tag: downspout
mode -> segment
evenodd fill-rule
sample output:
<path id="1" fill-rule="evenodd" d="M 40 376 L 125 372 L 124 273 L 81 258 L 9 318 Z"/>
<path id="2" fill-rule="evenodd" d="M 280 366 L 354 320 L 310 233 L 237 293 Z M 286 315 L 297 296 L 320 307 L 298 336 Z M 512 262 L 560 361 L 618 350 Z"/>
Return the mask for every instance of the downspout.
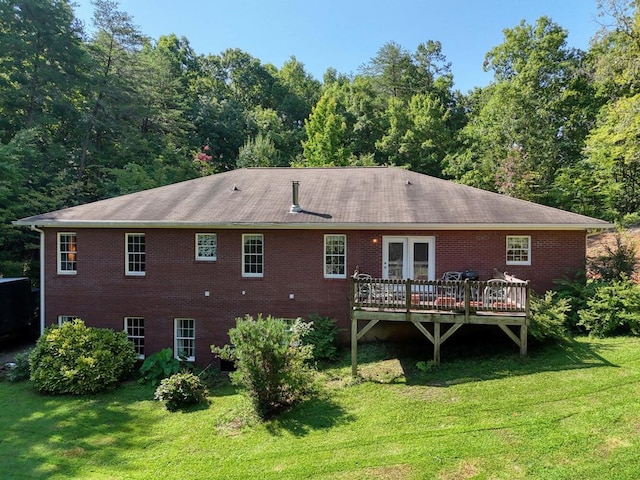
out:
<path id="1" fill-rule="evenodd" d="M 45 324 L 45 271 L 44 273 L 45 265 L 45 238 L 44 231 L 38 228 L 35 225 L 31 225 L 31 230 L 40 233 L 40 335 L 44 334 Z"/>

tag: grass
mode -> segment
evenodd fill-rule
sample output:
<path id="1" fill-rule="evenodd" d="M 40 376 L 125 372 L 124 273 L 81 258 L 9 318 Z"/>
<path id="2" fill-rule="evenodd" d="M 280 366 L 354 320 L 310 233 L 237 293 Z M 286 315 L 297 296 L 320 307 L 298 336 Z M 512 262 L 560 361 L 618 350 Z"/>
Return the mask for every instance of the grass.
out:
<path id="1" fill-rule="evenodd" d="M 498 352 L 459 353 L 426 372 L 415 367 L 419 357 L 380 344 L 360 347 L 361 381 L 351 381 L 348 354 L 338 365 L 320 372 L 324 393 L 271 421 L 258 424 L 249 413 L 247 401 L 225 382 L 211 391 L 211 405 L 171 414 L 153 399 L 153 388 L 130 383 L 110 393 L 77 398 L 40 396 L 29 383 L 0 382 L 0 477 L 12 479 L 30 478 L 135 479 L 176 478 L 205 479 L 452 479 L 635 479 L 640 477 L 640 338 L 593 339 L 584 337 L 567 345 L 535 348 L 526 359 L 512 354 L 512 347 Z"/>

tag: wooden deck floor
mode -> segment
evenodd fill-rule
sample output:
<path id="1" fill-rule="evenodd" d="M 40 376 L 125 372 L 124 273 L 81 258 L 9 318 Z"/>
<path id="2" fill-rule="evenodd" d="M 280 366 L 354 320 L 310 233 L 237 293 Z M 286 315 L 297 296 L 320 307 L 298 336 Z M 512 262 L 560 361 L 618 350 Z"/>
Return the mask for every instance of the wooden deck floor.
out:
<path id="1" fill-rule="evenodd" d="M 489 281 L 485 282 L 467 280 L 463 282 L 438 281 L 391 280 L 367 278 L 353 278 L 351 284 L 351 321 L 352 375 L 357 376 L 357 342 L 378 323 L 384 321 L 412 323 L 434 346 L 433 358 L 436 363 L 440 362 L 441 345 L 465 324 L 488 325 L 498 326 L 520 349 L 522 356 L 527 354 L 527 330 L 530 314 L 530 288 L 528 282 Z M 433 334 L 424 324 L 433 324 Z"/>

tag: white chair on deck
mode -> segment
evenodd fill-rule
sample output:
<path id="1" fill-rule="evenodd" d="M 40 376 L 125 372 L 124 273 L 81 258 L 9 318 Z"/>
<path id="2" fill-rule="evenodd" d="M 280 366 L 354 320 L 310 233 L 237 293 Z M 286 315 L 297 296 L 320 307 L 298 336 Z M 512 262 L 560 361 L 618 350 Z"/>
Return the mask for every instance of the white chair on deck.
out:
<path id="1" fill-rule="evenodd" d="M 491 308 L 504 309 L 508 303 L 508 289 L 507 282 L 502 279 L 491 279 L 487 281 L 487 285 L 484 289 L 482 302 L 484 306 Z"/>
<path id="2" fill-rule="evenodd" d="M 458 301 L 461 296 L 461 290 L 459 284 L 455 285 L 454 284 L 448 285 L 440 289 L 439 295 L 447 299 L 454 299 L 448 301 Z M 441 280 L 449 282 L 461 282 L 462 278 L 463 272 L 455 271 L 448 271 L 443 273 Z"/>
<path id="3" fill-rule="evenodd" d="M 358 282 L 357 286 L 357 290 L 355 293 L 356 297 L 356 301 L 361 304 L 371 303 L 374 297 L 374 288 L 372 283 L 366 282 Z M 356 271 L 353 276 L 354 279 L 361 280 L 372 280 L 372 276 L 368 274 L 360 273 Z"/>

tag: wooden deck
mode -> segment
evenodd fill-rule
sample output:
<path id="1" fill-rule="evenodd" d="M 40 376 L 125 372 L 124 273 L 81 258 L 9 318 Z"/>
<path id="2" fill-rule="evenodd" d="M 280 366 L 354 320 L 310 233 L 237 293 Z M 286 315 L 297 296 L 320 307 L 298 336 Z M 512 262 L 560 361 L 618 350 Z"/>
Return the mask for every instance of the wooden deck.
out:
<path id="1" fill-rule="evenodd" d="M 351 321 L 352 374 L 357 376 L 357 342 L 380 321 L 394 321 L 411 322 L 434 346 L 433 358 L 436 363 L 440 362 L 440 346 L 465 324 L 496 325 L 518 345 L 523 356 L 527 353 L 527 331 L 530 315 L 530 283 L 499 280 L 481 281 L 451 281 L 393 280 L 366 278 L 351 278 Z M 424 326 L 433 323 L 433 334 Z M 360 329 L 361 320 L 368 322 Z M 449 325 L 444 331 L 441 324 Z M 511 327 L 520 331 L 518 336 Z"/>

